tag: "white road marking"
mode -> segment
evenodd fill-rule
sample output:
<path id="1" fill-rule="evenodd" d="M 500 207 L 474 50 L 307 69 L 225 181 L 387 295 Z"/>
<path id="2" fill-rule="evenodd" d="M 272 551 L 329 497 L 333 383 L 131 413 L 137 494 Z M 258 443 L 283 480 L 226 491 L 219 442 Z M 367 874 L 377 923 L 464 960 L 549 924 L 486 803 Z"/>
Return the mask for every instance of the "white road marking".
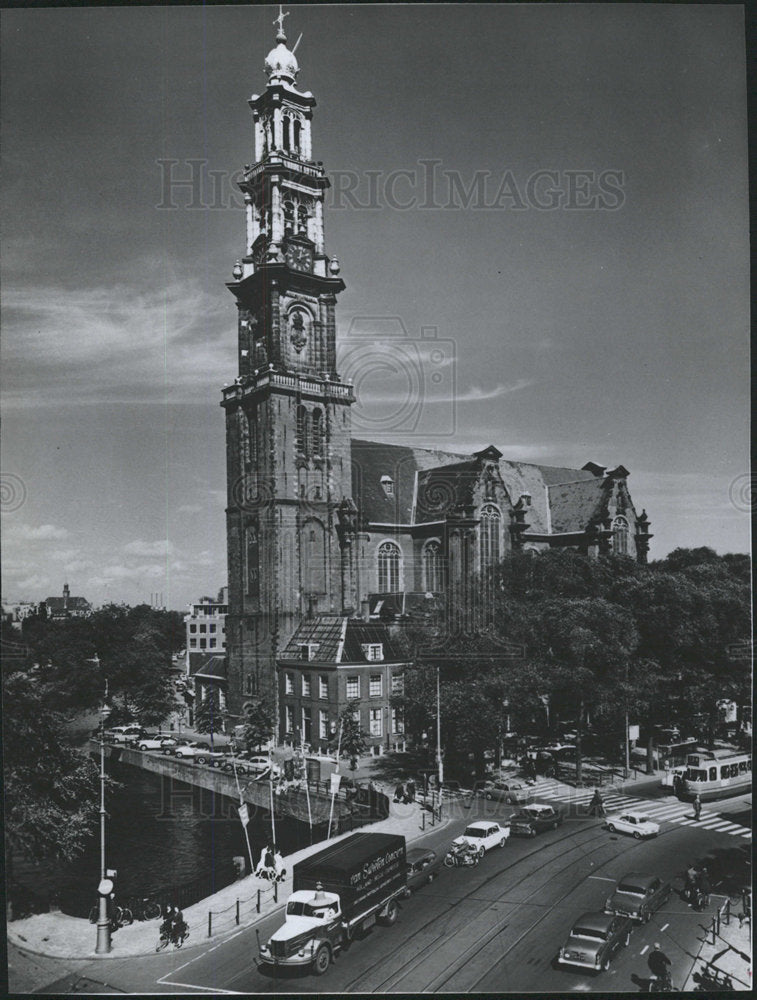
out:
<path id="1" fill-rule="evenodd" d="M 192 964 L 199 959 L 204 957 L 236 937 L 250 928 L 242 928 L 233 934 L 217 943 L 210 948 L 177 967 L 156 981 L 159 984 L 163 984 L 167 977 L 175 974 L 182 969 Z M 182 985 L 167 982 L 166 985 Z"/>
<path id="2" fill-rule="evenodd" d="M 667 923 L 661 927 L 661 931 L 665 931 L 668 928 L 669 924 L 670 923 Z"/>
<path id="3" fill-rule="evenodd" d="M 602 880 L 611 882 L 615 882 L 617 880 L 613 878 L 612 878 L 597 876 L 588 876 L 589 879 Z"/>
<path id="4" fill-rule="evenodd" d="M 193 984 L 184 983 L 172 981 L 166 981 L 162 984 L 180 987 L 187 988 L 199 991 L 203 993 L 233 995 L 244 995 L 239 991 L 235 991 L 224 989 L 217 987 L 210 987 Z"/>
<path id="5" fill-rule="evenodd" d="M 644 946 L 644 947 L 640 953 L 640 955 L 644 955 L 649 948 L 649 946 L 648 944 Z"/>

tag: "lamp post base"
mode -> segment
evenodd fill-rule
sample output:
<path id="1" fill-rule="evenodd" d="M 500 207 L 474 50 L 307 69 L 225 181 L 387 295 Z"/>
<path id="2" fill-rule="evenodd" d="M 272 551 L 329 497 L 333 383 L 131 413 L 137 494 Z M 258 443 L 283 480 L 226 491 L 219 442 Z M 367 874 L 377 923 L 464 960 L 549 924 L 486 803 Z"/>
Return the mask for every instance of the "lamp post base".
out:
<path id="1" fill-rule="evenodd" d="M 99 911 L 97 927 L 97 931 L 96 954 L 106 954 L 112 951 L 110 922 L 107 913 L 107 898 L 101 897 L 99 903 Z"/>

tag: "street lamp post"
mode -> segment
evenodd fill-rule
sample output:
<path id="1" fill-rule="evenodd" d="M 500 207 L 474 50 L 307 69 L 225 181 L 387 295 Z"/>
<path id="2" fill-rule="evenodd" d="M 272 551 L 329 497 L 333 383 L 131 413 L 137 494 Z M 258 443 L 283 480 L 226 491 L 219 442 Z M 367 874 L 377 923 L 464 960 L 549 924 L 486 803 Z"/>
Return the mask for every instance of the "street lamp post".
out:
<path id="1" fill-rule="evenodd" d="M 437 729 L 437 762 L 438 778 L 440 793 L 444 778 L 443 762 L 441 744 L 441 721 L 440 698 L 440 669 L 437 664 L 436 688 L 437 710 L 436 717 Z"/>
<path id="2" fill-rule="evenodd" d="M 105 843 L 106 812 L 105 807 L 105 785 L 106 781 L 104 748 L 105 744 L 105 721 L 111 712 L 107 703 L 108 693 L 108 686 L 106 678 L 103 704 L 100 709 L 100 866 L 100 881 L 98 887 L 99 901 L 96 948 L 97 955 L 111 952 L 111 931 L 108 913 L 108 899 L 113 887 L 113 883 L 108 877 L 108 872 L 106 866 Z M 96 654 L 90 661 L 99 667 L 99 658 Z"/>

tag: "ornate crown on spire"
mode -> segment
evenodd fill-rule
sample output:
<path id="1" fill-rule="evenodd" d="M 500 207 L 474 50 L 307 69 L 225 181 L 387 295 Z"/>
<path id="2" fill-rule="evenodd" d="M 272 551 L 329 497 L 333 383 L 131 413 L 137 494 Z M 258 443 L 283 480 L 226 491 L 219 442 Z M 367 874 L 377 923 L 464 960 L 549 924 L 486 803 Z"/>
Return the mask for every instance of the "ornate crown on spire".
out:
<path id="1" fill-rule="evenodd" d="M 265 70 L 269 79 L 269 85 L 279 83 L 294 84 L 299 68 L 297 60 L 293 52 L 288 49 L 286 45 L 287 38 L 284 29 L 284 17 L 289 16 L 289 12 L 284 12 L 280 4 L 279 14 L 273 23 L 278 26 L 276 37 L 277 44 L 275 48 L 271 50 L 265 60 Z"/>

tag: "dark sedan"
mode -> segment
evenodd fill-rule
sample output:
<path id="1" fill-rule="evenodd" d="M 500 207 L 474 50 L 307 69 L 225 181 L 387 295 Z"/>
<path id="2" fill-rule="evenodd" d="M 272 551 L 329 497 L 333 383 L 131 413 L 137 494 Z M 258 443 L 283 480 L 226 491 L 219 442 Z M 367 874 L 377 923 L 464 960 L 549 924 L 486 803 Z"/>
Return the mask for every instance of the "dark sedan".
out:
<path id="1" fill-rule="evenodd" d="M 576 966 L 599 972 L 607 970 L 615 953 L 630 942 L 632 923 L 629 917 L 597 912 L 585 913 L 574 925 L 558 957 L 558 964 Z"/>
<path id="2" fill-rule="evenodd" d="M 442 860 L 433 850 L 422 848 L 412 848 L 406 853 L 407 875 L 407 883 L 405 895 L 409 896 L 411 892 L 432 881 L 436 876 L 442 864 Z"/>
<path id="3" fill-rule="evenodd" d="M 605 912 L 627 916 L 637 921 L 648 923 L 653 913 L 664 905 L 671 895 L 672 889 L 671 884 L 656 876 L 640 873 L 629 873 L 618 882 L 612 895 L 607 898 L 605 905 Z"/>
<path id="4" fill-rule="evenodd" d="M 534 837 L 538 833 L 551 829 L 556 829 L 563 821 L 563 814 L 551 805 L 535 803 L 521 809 L 510 821 L 510 827 L 512 835 L 516 835 Z"/>

